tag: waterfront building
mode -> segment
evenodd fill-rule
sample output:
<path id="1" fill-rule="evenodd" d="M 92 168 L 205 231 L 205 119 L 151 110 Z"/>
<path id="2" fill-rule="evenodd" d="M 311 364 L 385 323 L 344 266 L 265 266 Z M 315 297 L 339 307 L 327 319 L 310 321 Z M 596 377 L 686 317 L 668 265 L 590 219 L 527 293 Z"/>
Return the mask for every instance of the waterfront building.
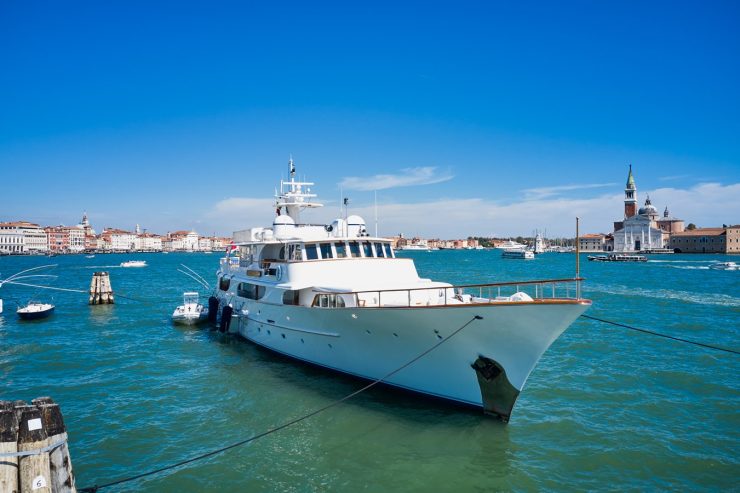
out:
<path id="1" fill-rule="evenodd" d="M 585 252 L 601 252 L 606 250 L 606 235 L 598 233 L 592 233 L 580 236 L 579 241 L 579 247 L 580 251 Z"/>
<path id="2" fill-rule="evenodd" d="M 7 254 L 20 254 L 25 252 L 24 239 L 22 228 L 21 230 L 22 223 L 16 222 L 4 222 L 0 224 L 0 253 Z"/>
<path id="3" fill-rule="evenodd" d="M 105 243 L 106 250 L 123 252 L 126 251 L 132 251 L 136 249 L 137 235 L 131 232 L 119 229 L 110 228 L 106 228 L 101 235 Z"/>
<path id="4" fill-rule="evenodd" d="M 173 251 L 199 251 L 199 235 L 194 231 L 188 231 L 182 230 L 169 233 L 168 235 L 170 242 L 169 248 Z"/>
<path id="5" fill-rule="evenodd" d="M 625 190 L 624 209 L 624 220 L 614 222 L 613 240 L 614 244 L 613 250 L 619 252 L 633 252 L 643 250 L 659 249 L 664 248 L 665 240 L 671 234 L 665 229 L 677 229 L 683 225 L 683 221 L 669 216 L 667 209 L 661 222 L 657 209 L 652 205 L 649 195 L 646 199 L 644 206 L 637 210 L 637 190 L 635 180 L 630 166 Z M 665 223 L 662 228 L 660 222 Z"/>
<path id="6" fill-rule="evenodd" d="M 198 240 L 198 250 L 203 251 L 212 251 L 213 249 L 213 242 L 212 238 L 208 237 L 200 237 Z"/>
<path id="7" fill-rule="evenodd" d="M 150 233 L 143 233 L 138 235 L 137 239 L 138 241 L 138 249 L 145 251 L 163 251 L 162 237 L 158 235 Z"/>
<path id="8" fill-rule="evenodd" d="M 51 253 L 65 253 L 69 251 L 69 235 L 63 226 L 58 226 L 54 227 L 51 226 L 44 228 L 47 237 L 47 250 Z"/>
<path id="9" fill-rule="evenodd" d="M 680 253 L 731 253 L 735 254 L 740 253 L 740 225 L 709 228 L 699 228 L 691 230 L 687 230 L 671 235 L 669 247 Z"/>

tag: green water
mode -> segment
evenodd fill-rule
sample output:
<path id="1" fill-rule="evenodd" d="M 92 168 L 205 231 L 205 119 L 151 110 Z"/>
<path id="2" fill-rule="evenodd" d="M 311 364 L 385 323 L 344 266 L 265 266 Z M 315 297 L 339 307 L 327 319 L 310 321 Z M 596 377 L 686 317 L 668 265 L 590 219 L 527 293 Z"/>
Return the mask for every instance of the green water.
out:
<path id="1" fill-rule="evenodd" d="M 690 346 L 580 319 L 544 355 L 519 399 L 508 426 L 470 410 L 379 386 L 308 420 L 254 442 L 173 471 L 100 491 L 383 491 L 451 491 L 626 490 L 737 491 L 740 472 L 740 356 Z M 239 339 L 208 330 L 175 328 L 168 319 L 184 291 L 197 287 L 176 269 L 183 262 L 212 281 L 219 255 L 189 254 L 141 254 L 36 258 L 0 257 L 0 277 L 51 261 L 58 264 L 56 285 L 87 290 L 93 271 L 109 270 L 115 292 L 137 300 L 119 297 L 115 305 L 88 307 L 85 294 L 40 292 L 7 284 L 0 289 L 6 310 L 0 317 L 0 399 L 26 399 L 49 395 L 61 404 L 71 441 L 70 448 L 79 488 L 116 480 L 194 456 L 262 432 L 339 399 L 365 383 L 279 357 Z M 707 269 L 711 261 L 738 260 L 722 256 L 653 256 L 647 264 L 588 263 L 583 256 L 584 295 L 595 302 L 586 314 L 727 347 L 740 349 L 740 273 Z M 532 261 L 501 259 L 498 251 L 443 251 L 405 254 L 414 258 L 421 276 L 458 283 L 467 283 L 572 277 L 574 255 L 545 254 Z M 53 296 L 57 309 L 51 318 L 37 322 L 19 322 L 12 299 L 25 301 L 32 296 L 47 301 Z M 128 259 L 146 259 L 149 266 L 140 270 L 116 267 Z"/>

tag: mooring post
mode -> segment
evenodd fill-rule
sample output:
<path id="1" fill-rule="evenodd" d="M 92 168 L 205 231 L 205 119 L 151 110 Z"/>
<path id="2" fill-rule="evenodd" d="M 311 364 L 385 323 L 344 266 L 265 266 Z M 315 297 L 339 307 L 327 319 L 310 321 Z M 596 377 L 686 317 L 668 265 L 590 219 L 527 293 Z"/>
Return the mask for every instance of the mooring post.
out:
<path id="1" fill-rule="evenodd" d="M 89 303 L 90 305 L 105 304 L 114 304 L 114 299 L 113 292 L 110 281 L 109 272 L 95 272 L 91 280 Z"/>
<path id="2" fill-rule="evenodd" d="M 60 444 L 49 451 L 51 489 L 53 493 L 76 493 L 74 475 L 67 441 L 68 437 L 60 407 L 49 397 L 41 397 L 31 401 L 41 412 L 43 425 L 47 432 L 49 445 Z"/>
<path id="3" fill-rule="evenodd" d="M 9 401 L 0 401 L 0 492 L 16 493 L 19 491 L 18 484 L 18 458 L 15 456 L 4 456 L 4 454 L 15 454 L 17 450 L 18 422 L 14 410 L 13 402 Z"/>
<path id="4" fill-rule="evenodd" d="M 19 457 L 19 480 L 21 493 L 51 493 L 49 457 L 48 451 Z M 36 406 L 21 406 L 20 411 L 18 438 L 18 452 L 37 451 L 48 445 L 48 436 L 43 424 L 41 411 Z"/>

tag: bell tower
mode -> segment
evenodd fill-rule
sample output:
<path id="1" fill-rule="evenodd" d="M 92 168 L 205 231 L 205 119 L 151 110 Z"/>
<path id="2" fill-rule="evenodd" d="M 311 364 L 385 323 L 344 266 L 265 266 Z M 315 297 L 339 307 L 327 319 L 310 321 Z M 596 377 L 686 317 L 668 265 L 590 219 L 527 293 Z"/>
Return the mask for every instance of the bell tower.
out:
<path id="1" fill-rule="evenodd" d="M 624 215 L 625 219 L 631 217 L 635 216 L 637 211 L 637 205 L 636 188 L 634 178 L 632 172 L 632 167 L 630 163 L 629 173 L 625 190 L 624 211 Z"/>

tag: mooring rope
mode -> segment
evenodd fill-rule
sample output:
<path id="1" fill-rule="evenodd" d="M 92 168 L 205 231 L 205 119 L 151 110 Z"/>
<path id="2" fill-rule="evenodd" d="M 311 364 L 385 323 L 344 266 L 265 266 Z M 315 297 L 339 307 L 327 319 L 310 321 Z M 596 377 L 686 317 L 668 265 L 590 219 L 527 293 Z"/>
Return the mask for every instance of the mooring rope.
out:
<path id="1" fill-rule="evenodd" d="M 88 492 L 95 492 L 100 489 L 131 481 L 179 467 L 220 453 L 246 444 L 291 426 L 323 412 L 340 404 L 364 392 L 394 375 L 425 356 L 452 338 L 475 320 L 480 320 L 484 317 L 476 315 L 450 334 L 431 347 L 399 367 L 380 378 L 353 392 L 320 408 L 273 428 L 230 445 L 166 466 L 150 471 L 104 484 L 78 489 L 79 493 Z"/>
<path id="2" fill-rule="evenodd" d="M 660 333 L 653 331 L 632 326 L 595 317 L 583 314 L 580 316 L 584 318 L 636 331 L 685 343 L 702 347 L 715 350 L 722 351 L 733 354 L 740 354 L 740 352 L 732 349 L 722 347 L 699 342 L 685 339 Z"/>

